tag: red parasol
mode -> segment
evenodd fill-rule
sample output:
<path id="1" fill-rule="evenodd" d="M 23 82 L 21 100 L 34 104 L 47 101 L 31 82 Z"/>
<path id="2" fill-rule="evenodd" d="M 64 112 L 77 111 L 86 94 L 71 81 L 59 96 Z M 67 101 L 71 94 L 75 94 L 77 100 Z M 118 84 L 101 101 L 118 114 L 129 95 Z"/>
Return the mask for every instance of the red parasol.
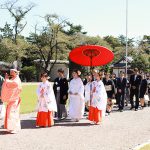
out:
<path id="1" fill-rule="evenodd" d="M 74 49 L 70 52 L 69 57 L 72 62 L 73 60 L 73 62 L 83 66 L 89 66 L 93 67 L 94 66 L 100 66 L 105 65 L 112 61 L 114 57 L 114 56 L 113 52 L 106 48 L 102 46 L 92 45 L 84 45 L 86 46 L 81 46 Z"/>
<path id="2" fill-rule="evenodd" d="M 85 66 L 89 66 L 91 67 L 96 66 L 100 66 L 105 65 L 112 61 L 114 57 L 114 56 L 113 52 L 106 48 L 102 46 L 92 45 L 84 45 L 86 46 L 81 46 L 74 49 L 70 52 L 69 56 L 70 60 L 80 65 Z M 91 103 L 91 99 L 92 99 L 90 96 L 90 105 Z M 91 88 L 90 86 L 90 90 L 92 90 Z"/>

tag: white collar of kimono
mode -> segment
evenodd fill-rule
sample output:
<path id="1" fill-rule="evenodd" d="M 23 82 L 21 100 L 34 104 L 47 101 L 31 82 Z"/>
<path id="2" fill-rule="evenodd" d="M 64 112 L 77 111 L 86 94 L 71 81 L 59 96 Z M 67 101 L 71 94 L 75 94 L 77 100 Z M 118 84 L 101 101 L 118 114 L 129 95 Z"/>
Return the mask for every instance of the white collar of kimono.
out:
<path id="1" fill-rule="evenodd" d="M 48 83 L 50 81 L 46 80 L 46 82 L 41 82 L 44 84 Z"/>

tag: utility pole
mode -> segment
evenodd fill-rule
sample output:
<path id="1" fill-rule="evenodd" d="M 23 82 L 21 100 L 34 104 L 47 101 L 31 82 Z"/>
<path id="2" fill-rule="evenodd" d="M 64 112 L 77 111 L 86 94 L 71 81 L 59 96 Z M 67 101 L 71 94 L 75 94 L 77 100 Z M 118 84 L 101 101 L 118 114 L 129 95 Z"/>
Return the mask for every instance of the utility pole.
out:
<path id="1" fill-rule="evenodd" d="M 127 62 L 128 50 L 128 0 L 126 0 L 126 49 L 125 47 L 126 53 L 126 66 L 125 71 L 127 76 L 127 71 L 128 67 L 127 64 L 128 66 Z"/>

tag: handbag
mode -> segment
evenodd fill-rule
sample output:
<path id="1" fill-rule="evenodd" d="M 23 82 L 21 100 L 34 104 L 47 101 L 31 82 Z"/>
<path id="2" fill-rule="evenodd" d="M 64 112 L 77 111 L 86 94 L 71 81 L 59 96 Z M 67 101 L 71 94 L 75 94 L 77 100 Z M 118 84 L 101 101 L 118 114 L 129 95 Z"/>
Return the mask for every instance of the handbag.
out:
<path id="1" fill-rule="evenodd" d="M 106 92 L 107 91 L 112 91 L 112 85 L 105 85 Z"/>
<path id="2" fill-rule="evenodd" d="M 144 97 L 145 101 L 149 101 L 149 96 L 148 95 L 144 95 Z"/>
<path id="3" fill-rule="evenodd" d="M 116 99 L 113 99 L 111 100 L 113 104 L 116 103 Z"/>

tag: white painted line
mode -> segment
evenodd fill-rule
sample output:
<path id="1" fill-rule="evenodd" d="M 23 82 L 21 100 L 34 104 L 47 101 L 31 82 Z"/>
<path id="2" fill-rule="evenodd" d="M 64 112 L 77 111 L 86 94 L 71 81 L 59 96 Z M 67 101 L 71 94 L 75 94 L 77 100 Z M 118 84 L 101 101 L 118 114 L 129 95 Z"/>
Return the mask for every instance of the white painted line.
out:
<path id="1" fill-rule="evenodd" d="M 137 146 L 134 148 L 132 149 L 135 150 L 140 150 L 140 148 L 144 147 L 146 145 L 150 144 L 150 140 L 147 142 Z"/>

